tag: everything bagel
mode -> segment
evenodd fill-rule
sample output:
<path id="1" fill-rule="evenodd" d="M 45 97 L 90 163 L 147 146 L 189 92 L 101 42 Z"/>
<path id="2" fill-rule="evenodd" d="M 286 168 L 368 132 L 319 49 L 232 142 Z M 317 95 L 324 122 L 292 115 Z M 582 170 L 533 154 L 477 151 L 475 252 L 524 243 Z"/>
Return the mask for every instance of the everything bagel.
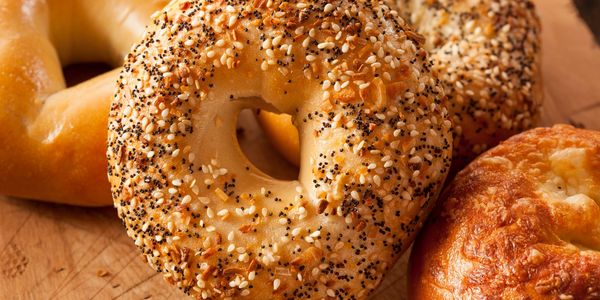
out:
<path id="1" fill-rule="evenodd" d="M 108 143 L 109 177 L 115 204 L 130 236 L 152 266 L 171 283 L 198 299 L 246 296 L 250 299 L 286 298 L 364 298 L 376 288 L 389 268 L 409 245 L 434 202 L 448 172 L 452 147 L 451 125 L 443 101 L 443 89 L 430 71 L 431 63 L 419 37 L 384 2 L 370 1 L 172 1 L 164 10 L 156 15 L 143 40 L 133 47 L 119 79 L 117 92 L 110 111 Z M 238 112 L 245 108 L 267 108 L 293 115 L 299 122 L 301 150 L 299 181 L 278 181 L 262 173 L 245 158 L 236 141 L 235 125 Z"/>
<path id="2" fill-rule="evenodd" d="M 467 0 L 445 0 L 437 1 L 415 0 L 397 0 L 398 11 L 425 37 L 425 49 L 429 51 L 434 64 L 432 68 L 439 76 L 448 99 L 448 108 L 452 116 L 454 137 L 453 170 L 458 171 L 479 154 L 511 136 L 534 126 L 538 121 L 543 94 L 541 72 L 541 35 L 540 22 L 535 10 L 535 4 L 530 0 L 514 0 L 510 1 L 492 0 L 473 1 Z"/>
<path id="3" fill-rule="evenodd" d="M 106 122 L 111 99 L 118 70 L 106 73 L 73 87 L 67 88 L 61 67 L 78 62 L 105 62 L 115 67 L 120 66 L 135 39 L 139 39 L 150 15 L 155 11 L 163 7 L 166 1 L 120 0 L 101 1 L 59 0 L 44 1 L 40 0 L 0 0 L 0 102 L 2 106 L 0 113 L 0 142 L 0 193 L 5 195 L 83 205 L 106 205 L 111 203 L 110 190 L 105 174 Z"/>

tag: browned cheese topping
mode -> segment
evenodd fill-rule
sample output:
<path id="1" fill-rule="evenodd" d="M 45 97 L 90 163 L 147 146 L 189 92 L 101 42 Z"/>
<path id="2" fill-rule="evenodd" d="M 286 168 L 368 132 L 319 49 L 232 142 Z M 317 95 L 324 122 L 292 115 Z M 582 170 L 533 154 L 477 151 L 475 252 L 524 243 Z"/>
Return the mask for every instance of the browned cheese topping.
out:
<path id="1" fill-rule="evenodd" d="M 445 191 L 444 195 L 416 241 L 411 259 L 410 291 L 415 299 L 600 299 L 600 132 L 576 128 L 566 125 L 555 125 L 550 128 L 537 128 L 512 137 L 480 156 L 459 173 Z"/>

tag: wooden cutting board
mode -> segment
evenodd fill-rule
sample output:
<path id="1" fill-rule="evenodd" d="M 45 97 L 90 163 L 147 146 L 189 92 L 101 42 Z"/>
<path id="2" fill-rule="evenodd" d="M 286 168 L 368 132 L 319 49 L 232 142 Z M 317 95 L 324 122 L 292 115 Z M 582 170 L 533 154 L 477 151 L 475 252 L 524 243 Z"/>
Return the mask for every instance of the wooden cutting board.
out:
<path id="1" fill-rule="evenodd" d="M 171 287 L 143 261 L 130 240 L 112 208 L 92 209 L 49 204 L 10 198 L 0 197 L 0 299 L 180 299 L 185 297 L 179 291 Z M 569 0 L 539 0 L 538 7 L 543 23 L 543 71 L 545 83 L 545 104 L 543 112 L 543 125 L 558 123 L 571 123 L 600 130 L 600 49 L 594 43 L 591 33 L 580 19 Z M 253 161 L 267 172 L 283 178 L 293 178 L 295 170 L 281 158 L 273 152 L 250 114 L 242 114 L 240 123 L 243 131 L 240 135 L 240 142 Z M 407 254 L 395 267 L 375 294 L 372 299 L 405 299 L 405 287 Z M 260 155 L 265 150 L 268 155 Z"/>

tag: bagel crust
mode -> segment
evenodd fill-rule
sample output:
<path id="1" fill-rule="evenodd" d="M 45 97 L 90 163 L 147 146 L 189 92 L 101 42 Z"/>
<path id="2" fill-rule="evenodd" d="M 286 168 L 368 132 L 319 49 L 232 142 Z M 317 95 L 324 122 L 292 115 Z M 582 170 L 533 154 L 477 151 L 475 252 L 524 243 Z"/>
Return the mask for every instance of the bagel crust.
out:
<path id="1" fill-rule="evenodd" d="M 247 297 L 251 299 L 336 298 L 363 299 L 374 290 L 403 251 L 409 246 L 437 196 L 450 167 L 452 137 L 442 89 L 431 73 L 427 52 L 421 48 L 420 39 L 393 10 L 378 1 L 255 1 L 174 1 L 156 15 L 145 36 L 127 58 L 110 112 L 108 146 L 109 174 L 115 206 L 129 233 L 152 267 L 163 274 L 166 280 L 198 299 Z M 297 119 L 302 147 L 300 174 L 298 181 L 278 181 L 262 173 L 245 158 L 235 139 L 236 116 L 242 108 L 267 108 L 293 115 Z"/>
<path id="2" fill-rule="evenodd" d="M 440 199 L 440 202 L 415 243 L 411 256 L 409 289 L 414 299 L 600 299 L 600 132 L 580 129 L 565 125 L 557 125 L 551 128 L 538 128 L 513 137 L 485 153 L 460 172 Z"/>

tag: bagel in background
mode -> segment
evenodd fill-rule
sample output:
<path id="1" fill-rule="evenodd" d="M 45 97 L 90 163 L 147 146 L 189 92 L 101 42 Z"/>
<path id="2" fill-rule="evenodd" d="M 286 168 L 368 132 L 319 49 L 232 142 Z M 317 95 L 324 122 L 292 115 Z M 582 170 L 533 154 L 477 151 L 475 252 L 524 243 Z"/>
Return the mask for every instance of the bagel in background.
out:
<path id="1" fill-rule="evenodd" d="M 111 71 L 67 89 L 61 67 L 80 62 L 105 62 L 116 68 L 121 65 L 133 42 L 139 39 L 153 12 L 163 7 L 166 1 L 122 0 L 98 1 L 72 0 L 2 0 L 0 4 L 0 77 L 0 122 L 3 126 L 0 133 L 0 193 L 5 195 L 86 206 L 111 205 L 110 187 L 106 177 L 106 129 L 110 100 L 113 95 L 118 71 Z"/>
<path id="2" fill-rule="evenodd" d="M 600 299 L 600 132 L 575 128 L 565 125 L 557 125 L 551 128 L 537 128 L 512 137 L 479 157 L 457 175 L 440 199 L 436 208 L 415 242 L 410 260 L 409 275 L 409 291 L 411 299 L 475 299 L 490 298 L 515 299 Z"/>
<path id="3" fill-rule="evenodd" d="M 447 1 L 399 0 L 390 2 L 405 20 L 409 21 L 424 40 L 424 46 L 431 54 L 432 70 L 438 74 L 448 99 L 448 108 L 452 116 L 454 140 L 452 173 L 456 173 L 479 154 L 511 136 L 538 124 L 543 94 L 540 62 L 541 56 L 541 43 L 540 22 L 537 16 L 534 3 L 530 0 L 498 1 L 491 0 L 475 1 L 461 0 Z M 259 121 L 274 144 L 286 157 L 293 157 L 298 151 L 292 148 L 297 144 L 289 140 L 297 131 L 287 117 L 270 113 L 259 116 Z"/>
<path id="4" fill-rule="evenodd" d="M 541 68 L 541 24 L 536 12 L 534 1 L 528 0 L 513 0 L 509 1 L 487 0 L 474 1 L 468 0 L 443 0 L 439 1 L 417 0 L 395 0 L 399 11 L 425 38 L 425 48 L 430 52 L 433 63 L 432 70 L 438 74 L 448 98 L 448 108 L 451 114 L 454 128 L 453 172 L 458 172 L 478 155 L 513 135 L 533 127 L 538 123 L 543 96 Z"/>

